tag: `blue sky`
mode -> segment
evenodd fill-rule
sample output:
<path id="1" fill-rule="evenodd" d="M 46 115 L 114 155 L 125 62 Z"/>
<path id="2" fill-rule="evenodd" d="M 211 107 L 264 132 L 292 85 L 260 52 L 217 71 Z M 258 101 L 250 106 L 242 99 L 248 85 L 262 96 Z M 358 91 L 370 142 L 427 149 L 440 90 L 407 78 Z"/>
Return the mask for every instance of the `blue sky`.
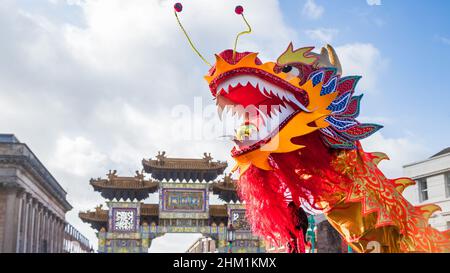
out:
<path id="1" fill-rule="evenodd" d="M 30 147 L 68 192 L 68 200 L 75 206 L 66 218 L 96 245 L 95 232 L 78 218 L 78 211 L 92 209 L 104 201 L 88 184 L 90 178 L 104 176 L 111 169 L 117 169 L 120 175 L 133 175 L 135 170 L 141 169 L 141 159 L 153 157 L 160 149 L 175 157 L 200 157 L 207 150 L 217 159 L 232 161 L 229 155 L 231 144 L 215 137 L 207 139 L 183 138 L 184 134 L 171 129 L 179 121 L 173 117 L 173 111 L 180 105 L 192 110 L 195 97 L 207 104 L 213 101 L 202 77 L 208 69 L 191 50 L 176 24 L 172 11 L 173 1 L 141 0 L 2 0 L 0 6 L 0 133 L 13 133 Z M 380 123 L 386 127 L 363 142 L 365 149 L 387 152 L 392 161 L 380 165 L 389 177 L 402 176 L 402 165 L 423 159 L 450 145 L 449 106 L 450 96 L 449 69 L 450 55 L 450 22 L 448 18 L 450 1 L 348 0 L 304 0 L 298 1 L 256 0 L 185 0 L 181 19 L 201 51 L 211 60 L 214 53 L 229 47 L 237 33 L 243 29 L 243 23 L 233 12 L 235 5 L 242 4 L 255 33 L 241 37 L 238 50 L 259 51 L 263 60 L 274 60 L 292 40 L 297 47 L 314 45 L 318 48 L 328 42 L 335 47 L 343 64 L 344 74 L 363 75 L 358 92 L 364 93 L 360 120 Z M 168 235 L 157 240 L 151 249 L 161 251 L 184 251 L 197 235 L 189 237 L 184 245 L 179 245 L 180 239 Z M 210 119 L 194 114 L 181 119 L 182 124 L 205 123 Z"/>
<path id="2" fill-rule="evenodd" d="M 446 75 L 450 75 L 450 22 L 447 17 L 450 6 L 450 1 L 384 1 L 378 6 L 370 6 L 364 1 L 353 0 L 339 1 L 332 1 L 316 0 L 316 4 L 323 7 L 323 15 L 317 20 L 312 20 L 299 15 L 298 1 L 281 1 L 281 5 L 285 19 L 292 27 L 298 30 L 321 27 L 336 29 L 339 31 L 332 43 L 336 46 L 351 42 L 361 42 L 373 44 L 389 62 L 388 67 L 379 75 L 379 92 L 372 93 L 361 90 L 365 95 L 362 106 L 362 115 L 367 116 L 384 117 L 390 121 L 382 131 L 388 136 L 398 136 L 405 132 L 410 132 L 417 142 L 427 145 L 427 149 L 432 153 L 450 145 L 449 137 L 450 131 L 450 82 Z M 306 37 L 300 37 L 299 43 L 315 43 Z"/>

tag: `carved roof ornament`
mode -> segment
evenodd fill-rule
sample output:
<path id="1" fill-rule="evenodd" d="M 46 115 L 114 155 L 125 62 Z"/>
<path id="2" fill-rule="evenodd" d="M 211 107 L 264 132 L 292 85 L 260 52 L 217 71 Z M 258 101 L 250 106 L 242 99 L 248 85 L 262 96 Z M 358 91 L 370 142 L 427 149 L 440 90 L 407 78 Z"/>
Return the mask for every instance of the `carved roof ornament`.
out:
<path id="1" fill-rule="evenodd" d="M 144 170 L 140 170 L 142 171 L 140 173 L 137 169 L 135 172 L 136 173 L 135 177 L 138 181 L 143 182 L 145 178 L 144 175 Z"/>
<path id="2" fill-rule="evenodd" d="M 233 183 L 232 174 L 233 173 L 228 173 L 230 174 L 225 175 L 223 180 L 225 184 L 232 183 Z"/>
<path id="3" fill-rule="evenodd" d="M 95 206 L 95 211 L 98 213 L 100 213 L 102 210 L 103 205 L 102 204 L 98 205 L 96 208 Z"/>
<path id="4" fill-rule="evenodd" d="M 210 164 L 212 162 L 213 158 L 211 155 L 211 153 L 206 153 L 206 151 L 203 155 L 205 156 L 202 158 Z"/>
<path id="5" fill-rule="evenodd" d="M 166 152 L 164 151 L 160 152 L 162 151 L 158 151 L 158 154 L 155 156 L 159 163 L 162 165 L 164 164 L 164 159 L 168 158 L 166 156 Z"/>
<path id="6" fill-rule="evenodd" d="M 110 181 L 115 180 L 113 179 L 118 177 L 117 174 L 117 170 L 112 170 L 114 171 L 109 170 L 109 174 L 108 172 L 107 176 L 109 180 Z"/>

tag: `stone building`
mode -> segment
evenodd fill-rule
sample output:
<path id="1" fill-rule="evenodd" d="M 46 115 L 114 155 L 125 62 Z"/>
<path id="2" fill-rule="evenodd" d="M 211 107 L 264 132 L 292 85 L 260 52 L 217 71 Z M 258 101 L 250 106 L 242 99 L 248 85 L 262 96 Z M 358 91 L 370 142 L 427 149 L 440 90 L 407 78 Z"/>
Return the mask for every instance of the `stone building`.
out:
<path id="1" fill-rule="evenodd" d="M 66 199 L 66 192 L 33 153 L 26 144 L 19 142 L 15 135 L 5 134 L 0 134 L 0 253 L 27 252 L 63 252 L 63 243 L 65 223 L 65 213 L 72 208 Z"/>
<path id="2" fill-rule="evenodd" d="M 405 189 L 404 195 L 413 205 L 419 205 L 433 203 L 441 207 L 442 210 L 433 214 L 430 218 L 430 224 L 437 229 L 442 231 L 450 229 L 450 147 L 443 150 L 427 159 L 417 162 L 405 165 L 403 169 L 405 176 L 410 177 L 416 181 L 416 184 Z"/>

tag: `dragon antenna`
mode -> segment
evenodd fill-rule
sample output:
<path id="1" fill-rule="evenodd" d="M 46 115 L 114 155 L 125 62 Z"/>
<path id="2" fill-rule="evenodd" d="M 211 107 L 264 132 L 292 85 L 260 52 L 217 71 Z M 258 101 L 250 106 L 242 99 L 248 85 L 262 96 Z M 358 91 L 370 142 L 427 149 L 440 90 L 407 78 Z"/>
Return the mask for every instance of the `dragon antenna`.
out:
<path id="1" fill-rule="evenodd" d="M 190 38 L 186 30 L 185 30 L 178 17 L 178 13 L 182 11 L 183 7 L 181 3 L 176 3 L 174 6 L 174 13 L 179 26 L 183 32 L 189 43 L 194 52 L 208 65 L 211 67 L 213 66 L 201 55 L 201 54 L 196 48 Z"/>
<path id="2" fill-rule="evenodd" d="M 233 54 L 233 60 L 235 60 L 236 50 L 239 37 L 244 34 L 250 34 L 252 31 L 250 24 L 249 24 L 244 15 L 244 8 L 241 6 L 239 5 L 235 7 L 235 12 L 237 15 L 241 15 L 245 23 L 248 28 L 248 30 L 243 31 L 237 34 L 234 45 Z"/>

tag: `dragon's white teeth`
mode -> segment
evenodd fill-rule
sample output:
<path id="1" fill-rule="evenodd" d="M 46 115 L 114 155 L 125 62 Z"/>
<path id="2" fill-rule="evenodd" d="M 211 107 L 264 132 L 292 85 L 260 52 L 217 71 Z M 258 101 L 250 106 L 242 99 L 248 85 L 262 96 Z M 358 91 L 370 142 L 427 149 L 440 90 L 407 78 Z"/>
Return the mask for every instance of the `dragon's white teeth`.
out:
<path id="1" fill-rule="evenodd" d="M 223 119 L 223 110 L 224 110 L 219 104 L 217 107 L 217 112 L 220 120 L 222 121 Z"/>
<path id="2" fill-rule="evenodd" d="M 257 79 L 253 78 L 250 78 L 248 82 L 249 83 L 255 88 L 257 87 L 258 83 Z"/>
<path id="3" fill-rule="evenodd" d="M 258 109 L 258 114 L 262 123 L 262 125 L 265 125 L 266 123 L 267 117 L 263 112 Z"/>
<path id="4" fill-rule="evenodd" d="M 223 92 L 228 93 L 229 89 L 229 84 L 225 83 L 223 83 L 219 85 L 217 89 L 218 90 L 219 90 L 218 94 L 222 93 Z"/>
<path id="5" fill-rule="evenodd" d="M 235 87 L 240 83 L 239 78 L 234 78 L 230 80 L 229 85 L 233 88 Z"/>
<path id="6" fill-rule="evenodd" d="M 280 108 L 278 107 L 271 107 L 271 115 L 272 119 L 278 116 L 279 111 L 280 113 Z"/>

